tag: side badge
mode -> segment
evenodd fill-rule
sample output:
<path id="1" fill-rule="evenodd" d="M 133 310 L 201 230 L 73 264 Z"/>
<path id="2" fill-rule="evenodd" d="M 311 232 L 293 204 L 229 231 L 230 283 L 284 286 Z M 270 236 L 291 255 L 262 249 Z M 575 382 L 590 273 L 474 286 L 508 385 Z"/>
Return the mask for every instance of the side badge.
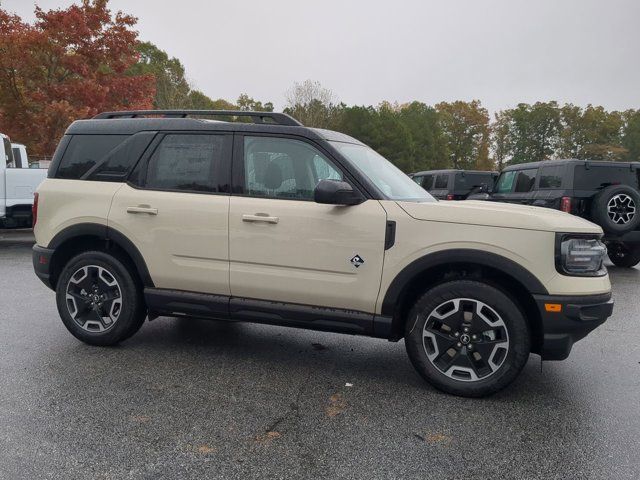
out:
<path id="1" fill-rule="evenodd" d="M 363 259 L 357 254 L 352 258 L 351 258 L 350 262 L 355 268 L 359 268 L 360 266 L 364 264 L 364 259 Z"/>

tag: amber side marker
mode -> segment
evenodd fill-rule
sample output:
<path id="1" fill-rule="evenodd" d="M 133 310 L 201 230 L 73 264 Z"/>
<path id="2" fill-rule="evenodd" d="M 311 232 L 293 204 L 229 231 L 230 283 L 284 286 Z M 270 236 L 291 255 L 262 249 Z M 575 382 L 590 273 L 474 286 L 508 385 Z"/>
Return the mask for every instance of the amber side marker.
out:
<path id="1" fill-rule="evenodd" d="M 561 312 L 562 310 L 562 306 L 561 304 L 549 303 L 545 303 L 545 310 L 548 312 L 556 312 L 554 313 Z"/>

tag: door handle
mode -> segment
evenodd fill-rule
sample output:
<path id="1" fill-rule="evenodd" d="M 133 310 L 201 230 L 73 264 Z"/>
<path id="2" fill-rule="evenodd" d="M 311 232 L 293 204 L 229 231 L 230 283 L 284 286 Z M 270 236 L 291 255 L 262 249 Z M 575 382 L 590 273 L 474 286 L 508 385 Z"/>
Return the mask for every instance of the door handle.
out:
<path id="1" fill-rule="evenodd" d="M 242 222 L 260 222 L 276 224 L 279 222 L 279 218 L 271 216 L 265 213 L 256 213 L 255 215 L 245 214 L 242 215 Z"/>
<path id="2" fill-rule="evenodd" d="M 136 214 L 138 214 L 143 213 L 141 214 L 157 215 L 158 213 L 158 209 L 150 207 L 149 205 L 139 205 L 137 206 L 128 206 L 127 209 L 127 213 Z"/>

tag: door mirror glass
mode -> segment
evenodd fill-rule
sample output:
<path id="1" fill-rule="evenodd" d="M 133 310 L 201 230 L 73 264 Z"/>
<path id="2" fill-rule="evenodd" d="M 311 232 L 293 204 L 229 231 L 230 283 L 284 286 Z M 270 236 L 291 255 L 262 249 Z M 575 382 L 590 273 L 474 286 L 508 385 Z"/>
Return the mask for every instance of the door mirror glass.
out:
<path id="1" fill-rule="evenodd" d="M 344 181 L 324 179 L 319 181 L 314 191 L 314 199 L 316 203 L 336 205 L 356 205 L 362 203 L 365 199 L 358 191 L 354 190 L 350 184 Z"/>

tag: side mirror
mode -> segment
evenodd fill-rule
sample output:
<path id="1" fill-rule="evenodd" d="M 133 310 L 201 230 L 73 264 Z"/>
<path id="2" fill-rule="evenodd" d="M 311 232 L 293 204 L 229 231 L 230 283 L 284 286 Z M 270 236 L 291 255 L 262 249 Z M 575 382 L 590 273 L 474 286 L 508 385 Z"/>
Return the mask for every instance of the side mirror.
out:
<path id="1" fill-rule="evenodd" d="M 314 201 L 321 204 L 342 205 L 356 205 L 362 203 L 365 199 L 358 191 L 354 190 L 350 184 L 344 181 L 323 179 L 316 185 L 314 192 Z"/>

